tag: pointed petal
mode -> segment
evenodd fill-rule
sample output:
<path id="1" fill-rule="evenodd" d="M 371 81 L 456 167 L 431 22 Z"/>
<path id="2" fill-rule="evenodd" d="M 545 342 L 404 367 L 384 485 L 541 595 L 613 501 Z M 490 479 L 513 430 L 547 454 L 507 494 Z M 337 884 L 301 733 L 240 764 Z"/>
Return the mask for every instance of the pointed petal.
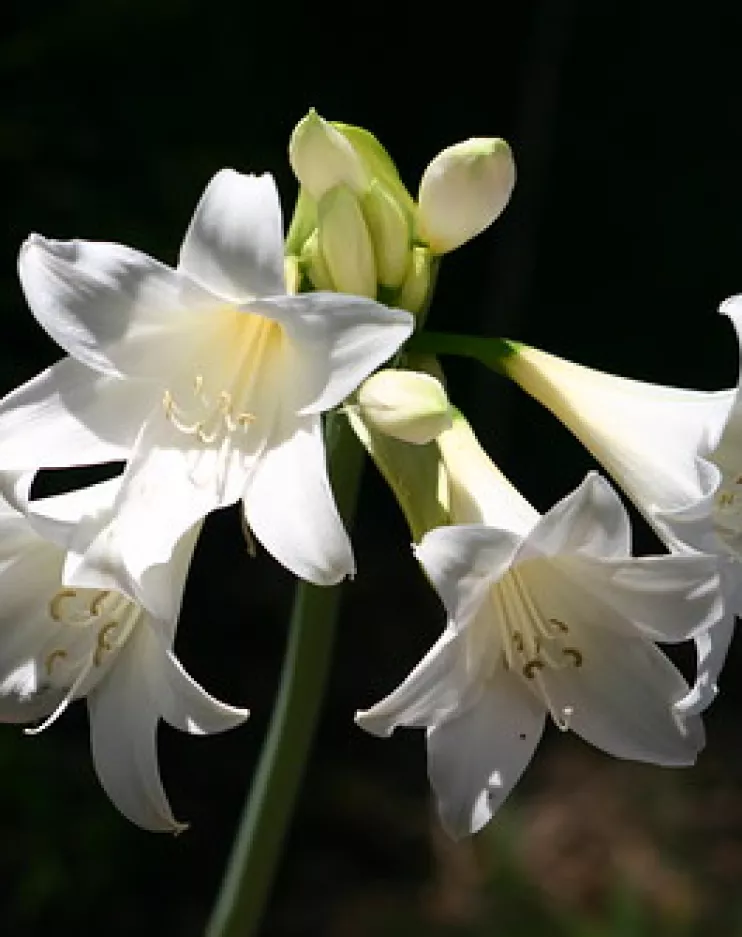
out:
<path id="1" fill-rule="evenodd" d="M 175 448 L 152 447 L 148 450 L 139 450 L 122 478 L 118 495 L 109 518 L 92 518 L 89 523 L 79 525 L 68 547 L 69 551 L 64 572 L 65 583 L 88 588 L 114 589 L 137 601 L 159 619 L 172 622 L 177 618 L 187 571 L 202 519 L 212 510 L 223 505 L 221 486 L 194 484 L 187 455 Z M 234 485 L 234 502 L 240 489 Z"/>
<path id="2" fill-rule="evenodd" d="M 714 491 L 719 483 L 720 473 L 705 460 L 718 443 L 737 393 L 733 390 L 710 393 L 643 383 L 592 370 L 526 346 L 514 346 L 514 353 L 502 361 L 510 377 L 555 414 L 597 458 L 670 545 L 697 544 L 709 530 Z"/>
<path id="3" fill-rule="evenodd" d="M 163 357 L 142 355 L 153 335 L 161 332 L 172 349 L 192 313 L 218 304 L 214 297 L 174 271 L 144 254 L 119 244 L 78 241 L 52 241 L 33 234 L 22 246 L 19 259 L 19 274 L 30 308 L 40 323 L 61 347 L 80 362 L 97 371 L 111 374 L 134 373 L 156 377 L 163 367 Z M 132 354 L 131 342 L 144 335 L 148 340 Z"/>
<path id="4" fill-rule="evenodd" d="M 231 706 L 220 701 L 206 692 L 184 669 L 172 652 L 164 650 L 161 659 L 161 677 L 155 689 L 159 709 L 162 716 L 173 727 L 192 734 L 202 735 L 224 731 L 242 724 L 249 716 L 249 710 Z"/>
<path id="5" fill-rule="evenodd" d="M 282 212 L 275 184 L 271 175 L 242 175 L 229 168 L 217 173 L 209 183 L 197 207 L 185 237 L 180 254 L 179 269 L 221 296 L 240 302 L 258 296 L 280 295 L 284 293 Z"/>
<path id="6" fill-rule="evenodd" d="M 735 616 L 730 612 L 711 628 L 695 637 L 697 664 L 696 679 L 693 686 L 687 694 L 675 704 L 674 708 L 681 718 L 695 715 L 704 711 L 716 697 L 718 692 L 718 679 L 724 665 L 735 628 Z"/>
<path id="7" fill-rule="evenodd" d="M 523 548 L 523 558 L 531 553 L 547 556 L 580 552 L 596 557 L 618 557 L 629 556 L 631 549 L 631 530 L 629 517 L 618 496 L 610 484 L 596 472 L 590 472 L 578 487 L 549 510 L 534 527 Z"/>
<path id="8" fill-rule="evenodd" d="M 485 688 L 472 707 L 429 729 L 427 740 L 429 777 L 437 798 L 439 815 L 446 831 L 455 839 L 475 833 L 489 821 L 505 800 L 530 761 L 543 731 L 545 716 L 544 708 L 516 677 L 503 669 Z"/>
<path id="9" fill-rule="evenodd" d="M 248 482 L 244 497 L 245 517 L 255 536 L 280 563 L 301 578 L 320 585 L 331 585 L 354 573 L 355 567 L 349 540 L 337 511 L 328 476 L 320 418 L 315 416 L 296 417 L 284 413 L 282 423 L 277 429 L 276 436 L 260 457 Z"/>
<path id="10" fill-rule="evenodd" d="M 673 706 L 687 694 L 688 687 L 681 674 L 654 644 L 639 638 L 631 640 L 608 629 L 574 627 L 572 641 L 581 654 L 581 666 L 558 669 L 546 667 L 539 674 L 553 711 L 564 714 L 568 727 L 597 747 L 617 757 L 670 766 L 693 764 L 705 741 L 702 723 L 698 717 L 681 718 L 673 712 Z"/>
<path id="11" fill-rule="evenodd" d="M 301 414 L 319 413 L 336 406 L 355 390 L 362 380 L 395 353 L 412 332 L 413 318 L 407 311 L 388 308 L 368 299 L 340 294 L 319 292 L 265 299 L 250 303 L 245 311 L 259 313 L 280 323 L 284 327 L 288 340 L 285 349 L 285 373 L 290 376 L 293 401 Z"/>
<path id="12" fill-rule="evenodd" d="M 148 830 L 178 832 L 186 828 L 173 817 L 160 777 L 156 749 L 156 730 L 160 712 L 150 687 L 146 658 L 142 656 L 147 633 L 140 623 L 119 653 L 114 665 L 102 681 L 88 696 L 93 761 L 101 784 L 118 810 L 132 822 Z"/>
<path id="13" fill-rule="evenodd" d="M 422 728 L 435 725 L 444 720 L 461 707 L 462 700 L 468 698 L 471 691 L 470 682 L 466 678 L 465 647 L 460 637 L 448 628 L 399 686 L 386 697 L 365 711 L 358 711 L 355 716 L 356 723 L 366 731 L 379 736 L 388 736 L 399 726 Z"/>
<path id="14" fill-rule="evenodd" d="M 581 591 L 589 593 L 604 608 L 593 617 L 597 627 L 609 626 L 628 636 L 635 635 L 638 630 L 654 640 L 673 643 L 690 639 L 714 625 L 724 615 L 724 602 L 717 558 L 703 554 L 676 555 L 600 560 L 589 556 L 558 557 L 553 560 L 554 568 L 564 580 L 561 585 L 555 582 L 551 586 L 552 595 L 559 589 L 571 591 L 576 599 Z"/>
<path id="15" fill-rule="evenodd" d="M 147 412 L 153 407 L 153 394 L 150 386 L 144 382 L 129 382 L 96 373 L 68 357 L 48 369 L 4 398 L 0 404 L 0 463 L 4 470 L 15 470 L 62 467 L 116 461 L 127 457 Z"/>
<path id="16" fill-rule="evenodd" d="M 415 549 L 415 554 L 440 596 L 450 618 L 457 628 L 462 628 L 475 616 L 485 598 L 490 585 L 502 577 L 508 569 L 522 542 L 518 535 L 482 525 L 460 525 L 438 528 L 429 532 Z"/>

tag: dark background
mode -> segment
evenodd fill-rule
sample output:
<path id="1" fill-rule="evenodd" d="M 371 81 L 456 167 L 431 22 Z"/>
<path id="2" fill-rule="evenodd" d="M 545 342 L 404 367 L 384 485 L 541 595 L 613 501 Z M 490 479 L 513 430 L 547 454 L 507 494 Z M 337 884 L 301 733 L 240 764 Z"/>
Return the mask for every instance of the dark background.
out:
<path id="1" fill-rule="evenodd" d="M 17 250 L 26 234 L 122 241 L 172 264 L 201 189 L 219 167 L 274 172 L 289 216 L 296 189 L 285 154 L 289 133 L 311 105 L 328 118 L 366 126 L 388 147 L 413 195 L 424 166 L 444 146 L 473 135 L 503 135 L 513 144 L 520 176 L 512 203 L 494 228 L 444 262 L 430 327 L 507 335 L 596 367 L 668 384 L 714 389 L 736 381 L 738 349 L 729 324 L 714 312 L 722 299 L 742 289 L 741 6 L 731 1 L 691 6 L 579 0 L 434 6 L 205 3 L 191 0 L 20 2 L 5 5 L 0 46 L 0 163 L 5 188 L 0 243 L 0 391 L 6 392 L 59 356 L 25 308 L 15 273 Z M 708 722 L 710 744 L 695 768 L 677 772 L 615 762 L 571 737 L 550 733 L 521 785 L 484 835 L 455 847 L 442 836 L 430 811 L 422 733 L 409 731 L 383 742 L 355 729 L 351 714 L 389 692 L 435 639 L 443 618 L 412 560 L 405 527 L 390 495 L 369 467 L 354 538 L 360 575 L 348 586 L 333 672 L 321 727 L 263 932 L 267 935 L 483 935 L 574 934 L 585 937 L 742 932 L 735 891 L 742 872 L 742 810 L 736 649 Z M 179 633 L 178 652 L 191 673 L 217 696 L 253 710 L 247 725 L 225 736 L 196 739 L 161 729 L 161 770 L 177 816 L 193 824 L 180 838 L 143 833 L 118 816 L 97 784 L 89 759 L 85 707 L 80 705 L 35 739 L 10 726 L 0 730 L 0 931 L 38 935 L 56 929 L 113 936 L 140 931 L 188 937 L 202 933 L 266 726 L 281 662 L 293 582 L 264 555 L 246 559 L 234 511 L 210 519 L 193 567 Z M 581 480 L 591 461 L 558 423 L 495 376 L 454 361 L 447 370 L 451 394 L 511 479 L 544 510 Z M 639 548 L 652 548 L 650 535 L 639 529 Z"/>

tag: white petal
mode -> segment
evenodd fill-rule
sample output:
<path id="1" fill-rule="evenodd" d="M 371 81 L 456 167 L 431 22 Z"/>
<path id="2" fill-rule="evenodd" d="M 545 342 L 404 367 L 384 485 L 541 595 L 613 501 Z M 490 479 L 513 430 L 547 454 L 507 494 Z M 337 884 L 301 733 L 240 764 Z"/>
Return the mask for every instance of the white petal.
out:
<path id="1" fill-rule="evenodd" d="M 703 725 L 698 717 L 681 718 L 673 713 L 673 706 L 688 693 L 688 687 L 682 676 L 661 651 L 652 643 L 641 638 L 632 640 L 607 629 L 581 629 L 571 622 L 574 627 L 570 640 L 581 654 L 581 666 L 558 669 L 546 667 L 538 674 L 554 712 L 562 714 L 569 727 L 592 744 L 617 757 L 671 766 L 692 764 L 704 743 Z"/>
<path id="2" fill-rule="evenodd" d="M 350 543 L 337 510 L 328 477 L 320 417 L 314 416 L 296 417 L 284 413 L 283 423 L 256 464 L 244 494 L 245 517 L 255 536 L 280 563 L 301 578 L 320 585 L 331 585 L 354 573 L 355 569 Z"/>
<path id="3" fill-rule="evenodd" d="M 250 304 L 245 311 L 259 313 L 280 323 L 284 328 L 288 338 L 285 349 L 285 372 L 290 378 L 293 400 L 301 413 L 319 413 L 337 405 L 356 389 L 363 379 L 393 355 L 412 332 L 413 318 L 407 311 L 390 309 L 369 299 L 333 293 L 312 293 L 263 299 Z"/>
<path id="4" fill-rule="evenodd" d="M 474 617 L 485 598 L 490 585 L 504 575 L 521 545 L 521 537 L 513 533 L 482 525 L 458 525 L 438 528 L 426 534 L 415 550 L 415 554 L 440 596 L 449 616 L 457 628 L 463 627 Z"/>
<path id="5" fill-rule="evenodd" d="M 525 346 L 519 346 L 503 363 L 510 376 L 554 413 L 599 460 L 669 544 L 694 543 L 709 529 L 713 493 L 719 481 L 719 473 L 705 460 L 718 443 L 736 395 L 736 390 L 707 393 L 643 383 L 592 370 Z"/>
<path id="6" fill-rule="evenodd" d="M 181 248 L 179 269 L 222 296 L 237 301 L 245 301 L 256 296 L 280 295 L 284 293 L 282 213 L 275 183 L 270 175 L 243 175 L 225 168 L 215 175 L 207 187 L 197 207 Z"/>
<path id="7" fill-rule="evenodd" d="M 231 706 L 220 701 L 206 692 L 185 670 L 171 651 L 164 651 L 164 655 L 161 659 L 161 680 L 155 688 L 159 709 L 162 716 L 173 727 L 192 734 L 202 735 L 224 731 L 242 724 L 250 714 L 248 710 Z"/>
<path id="8" fill-rule="evenodd" d="M 538 555 L 553 556 L 559 554 L 580 552 L 597 557 L 616 557 L 629 556 L 631 549 L 631 535 L 630 520 L 618 496 L 610 484 L 595 472 L 590 472 L 577 488 L 548 511 L 533 528 L 523 548 L 524 557 L 532 552 Z"/>
<path id="9" fill-rule="evenodd" d="M 151 387 L 143 381 L 126 381 L 95 373 L 68 357 L 48 369 L 4 398 L 0 404 L 0 464 L 4 470 L 64 467 L 120 460 L 127 457 L 146 414 L 153 404 Z"/>
<path id="10" fill-rule="evenodd" d="M 552 561 L 558 576 L 565 578 L 560 589 L 572 591 L 577 602 L 580 591 L 589 593 L 604 609 L 594 615 L 594 625 L 612 627 L 627 635 L 636 634 L 637 629 L 653 639 L 662 642 L 677 642 L 693 638 L 719 621 L 725 612 L 718 564 L 714 556 L 701 555 L 674 555 L 602 560 L 586 556 L 558 557 Z M 551 585 L 554 594 L 560 587 L 556 581 Z"/>
<path id="11" fill-rule="evenodd" d="M 142 354 L 140 346 L 133 354 L 128 346 L 131 342 L 160 334 L 173 349 L 177 344 L 177 336 L 190 321 L 190 315 L 217 304 L 218 300 L 176 272 L 144 254 L 119 244 L 78 241 L 52 241 L 33 234 L 22 246 L 19 259 L 19 274 L 30 308 L 43 327 L 73 357 L 97 371 L 115 374 L 132 372 L 156 377 L 164 362 Z"/>
<path id="12" fill-rule="evenodd" d="M 502 670 L 486 687 L 472 707 L 429 729 L 427 740 L 429 778 L 437 797 L 439 814 L 445 830 L 456 839 L 475 833 L 485 825 L 502 804 L 530 761 L 543 730 L 545 713 L 544 708 L 511 673 Z"/>
<path id="13" fill-rule="evenodd" d="M 388 736 L 399 726 L 423 728 L 434 725 L 449 717 L 451 713 L 460 708 L 463 700 L 468 700 L 471 693 L 479 693 L 479 687 L 473 688 L 467 677 L 465 656 L 466 650 L 462 638 L 449 628 L 441 636 L 425 656 L 413 669 L 399 686 L 386 697 L 368 709 L 356 712 L 355 721 L 364 730 L 379 736 Z"/>
<path id="14" fill-rule="evenodd" d="M 143 655 L 146 632 L 140 624 L 118 654 L 114 665 L 103 680 L 88 696 L 92 753 L 97 774 L 104 789 L 115 805 L 130 821 L 148 830 L 178 832 L 186 828 L 173 817 L 159 774 L 156 749 L 156 730 L 160 714 L 157 701 L 150 686 L 146 659 Z"/>
<path id="15" fill-rule="evenodd" d="M 682 717 L 702 713 L 715 698 L 718 692 L 718 679 L 723 667 L 735 629 L 735 616 L 730 612 L 710 629 L 696 636 L 695 640 L 697 661 L 697 670 L 695 683 L 689 692 L 675 704 L 674 710 Z"/>

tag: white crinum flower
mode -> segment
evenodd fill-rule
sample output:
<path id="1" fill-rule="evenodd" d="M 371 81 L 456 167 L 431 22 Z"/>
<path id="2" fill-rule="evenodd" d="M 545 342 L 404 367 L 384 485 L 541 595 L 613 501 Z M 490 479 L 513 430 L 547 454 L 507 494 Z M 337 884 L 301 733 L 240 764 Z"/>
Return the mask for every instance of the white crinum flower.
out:
<path id="1" fill-rule="evenodd" d="M 469 523 L 435 529 L 424 537 L 415 552 L 446 608 L 448 624 L 440 639 L 394 693 L 355 718 L 362 727 L 384 736 L 400 725 L 427 728 L 428 769 L 444 826 L 455 837 L 477 832 L 500 806 L 531 759 L 549 713 L 561 729 L 570 729 L 614 756 L 669 765 L 692 764 L 705 739 L 699 716 L 678 716 L 672 704 L 688 693 L 687 683 L 653 641 L 679 642 L 710 626 L 722 612 L 716 563 L 708 556 L 631 557 L 629 518 L 611 486 L 595 473 L 542 517 L 465 438 L 468 428 L 460 422 L 438 439 L 452 483 L 451 513 L 464 512 Z"/>
<path id="2" fill-rule="evenodd" d="M 734 615 L 742 613 L 742 514 L 739 510 L 739 480 L 742 476 L 742 406 L 739 388 L 709 392 L 668 387 L 627 379 L 588 368 L 513 342 L 512 353 L 501 360 L 502 369 L 565 424 L 614 478 L 672 551 L 698 550 L 719 555 L 729 614 L 710 633 L 697 636 L 698 676 L 692 694 L 678 705 L 684 709 L 700 709 L 714 699 L 716 684 L 733 633 Z M 721 311 L 730 316 L 739 334 L 742 321 L 742 299 L 736 297 L 722 304 Z"/>
<path id="3" fill-rule="evenodd" d="M 92 755 L 99 780 L 116 807 L 131 821 L 148 830 L 177 832 L 185 827 L 173 818 L 159 775 L 156 750 L 156 730 L 160 717 L 177 729 L 197 735 L 222 731 L 242 723 L 249 713 L 215 700 L 185 672 L 172 650 L 177 620 L 159 621 L 134 600 L 114 590 L 74 586 L 64 574 L 65 555 L 64 542 L 74 535 L 75 521 L 104 516 L 113 488 L 109 483 L 32 504 L 44 517 L 24 516 L 0 498 L 0 721 L 25 723 L 43 720 L 31 733 L 47 727 L 73 700 L 86 698 L 90 721 Z M 180 538 L 168 567 L 152 571 L 160 589 L 169 589 L 179 602 L 199 525 Z M 44 539 L 51 532 L 60 542 Z"/>
<path id="4" fill-rule="evenodd" d="M 352 552 L 328 483 L 320 413 L 338 405 L 368 374 L 393 354 L 412 331 L 412 316 L 359 297 L 327 293 L 289 295 L 285 293 L 281 211 L 272 177 L 245 176 L 223 169 L 209 183 L 186 233 L 177 269 L 170 269 L 144 254 L 117 244 L 30 238 L 21 249 L 19 268 L 24 292 L 37 319 L 70 356 L 11 394 L 0 405 L 0 466 L 12 471 L 129 459 L 115 508 L 122 563 L 135 578 L 141 570 L 166 561 L 183 532 L 213 509 L 243 499 L 246 521 L 257 539 L 293 573 L 319 584 L 331 584 L 354 572 Z"/>

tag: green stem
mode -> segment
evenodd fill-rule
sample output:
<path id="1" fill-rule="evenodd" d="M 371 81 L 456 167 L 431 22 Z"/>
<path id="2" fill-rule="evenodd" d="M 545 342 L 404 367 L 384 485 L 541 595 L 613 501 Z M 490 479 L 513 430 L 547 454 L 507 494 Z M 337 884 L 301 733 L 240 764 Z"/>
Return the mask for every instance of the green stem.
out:
<path id="1" fill-rule="evenodd" d="M 502 362 L 506 358 L 517 353 L 518 343 L 505 339 L 456 334 L 422 331 L 410 338 L 406 347 L 407 351 L 444 355 L 464 356 L 478 360 L 493 370 L 504 373 Z"/>
<path id="2" fill-rule="evenodd" d="M 281 680 L 271 722 L 214 910 L 206 931 L 207 937 L 250 937 L 257 931 L 269 895 L 306 762 L 312 743 L 329 672 L 341 591 L 340 587 L 318 587 L 302 581 L 297 586 Z M 331 476 L 339 510 L 346 524 L 350 524 L 355 508 L 364 458 L 363 451 L 343 416 L 333 415 L 328 419 L 327 437 Z"/>

